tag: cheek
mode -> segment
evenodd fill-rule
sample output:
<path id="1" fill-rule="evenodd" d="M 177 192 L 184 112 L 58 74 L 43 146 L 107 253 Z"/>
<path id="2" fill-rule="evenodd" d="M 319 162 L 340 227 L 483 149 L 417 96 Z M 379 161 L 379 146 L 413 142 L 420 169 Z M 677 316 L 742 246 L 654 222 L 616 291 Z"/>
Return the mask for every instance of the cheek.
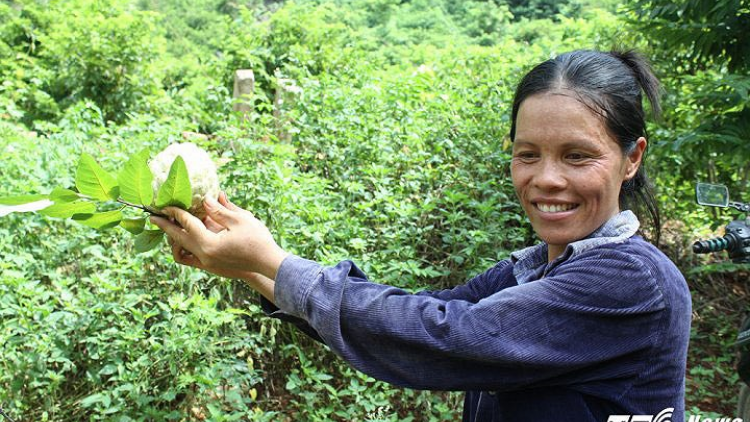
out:
<path id="1" fill-rule="evenodd" d="M 575 184 L 578 194 L 594 204 L 607 204 L 611 202 L 619 203 L 618 199 L 621 183 L 615 178 L 603 176 L 592 178 L 590 174 L 589 177 L 580 177 Z"/>
<path id="2" fill-rule="evenodd" d="M 511 164 L 510 168 L 511 178 L 513 184 L 516 192 L 519 194 L 523 186 L 527 184 L 526 178 L 528 178 L 527 174 L 528 172 L 523 170 L 523 166 L 515 164 Z"/>

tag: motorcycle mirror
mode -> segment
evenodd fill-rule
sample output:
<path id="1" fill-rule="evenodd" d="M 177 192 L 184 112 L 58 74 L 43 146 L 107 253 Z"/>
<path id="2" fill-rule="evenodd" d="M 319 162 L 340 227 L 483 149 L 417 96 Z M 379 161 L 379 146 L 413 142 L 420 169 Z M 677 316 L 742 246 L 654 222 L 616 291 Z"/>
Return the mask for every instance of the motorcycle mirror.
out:
<path id="1" fill-rule="evenodd" d="M 729 207 L 729 196 L 728 189 L 725 185 L 720 185 L 704 183 L 698 183 L 696 186 L 696 197 L 698 204 L 702 205 L 720 207 Z"/>

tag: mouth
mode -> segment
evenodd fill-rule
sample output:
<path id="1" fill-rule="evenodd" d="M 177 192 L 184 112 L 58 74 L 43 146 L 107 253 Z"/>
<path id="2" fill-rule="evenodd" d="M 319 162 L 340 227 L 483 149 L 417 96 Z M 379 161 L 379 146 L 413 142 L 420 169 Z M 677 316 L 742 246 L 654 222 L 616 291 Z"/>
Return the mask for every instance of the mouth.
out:
<path id="1" fill-rule="evenodd" d="M 560 213 L 572 210 L 578 207 L 580 205 L 575 203 L 563 204 L 551 204 L 547 203 L 533 202 L 534 207 L 540 211 L 546 213 Z"/>

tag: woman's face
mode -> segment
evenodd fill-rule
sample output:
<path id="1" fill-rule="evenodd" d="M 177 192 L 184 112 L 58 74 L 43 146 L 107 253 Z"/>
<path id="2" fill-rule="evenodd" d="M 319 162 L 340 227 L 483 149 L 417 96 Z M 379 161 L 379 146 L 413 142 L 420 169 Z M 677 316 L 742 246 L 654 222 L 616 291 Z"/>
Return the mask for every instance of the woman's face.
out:
<path id="1" fill-rule="evenodd" d="M 573 97 L 574 93 L 567 91 L 535 94 L 522 101 L 517 117 L 511 172 L 512 178 L 517 195 L 537 235 L 549 245 L 549 261 L 563 252 L 567 244 L 586 237 L 619 211 L 619 194 L 622 183 L 635 175 L 646 146 L 646 140 L 639 137 L 634 152 L 629 156 L 624 156 L 616 140 L 608 134 L 601 118 Z"/>

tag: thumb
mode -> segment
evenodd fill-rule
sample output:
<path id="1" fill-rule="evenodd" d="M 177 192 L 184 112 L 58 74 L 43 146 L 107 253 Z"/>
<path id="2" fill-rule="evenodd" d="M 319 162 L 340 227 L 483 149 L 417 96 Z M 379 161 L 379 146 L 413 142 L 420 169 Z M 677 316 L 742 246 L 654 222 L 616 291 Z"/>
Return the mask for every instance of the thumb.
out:
<path id="1" fill-rule="evenodd" d="M 227 228 L 237 222 L 237 216 L 235 212 L 216 201 L 215 199 L 207 197 L 204 200 L 203 204 L 208 214 L 211 218 L 222 226 Z"/>

